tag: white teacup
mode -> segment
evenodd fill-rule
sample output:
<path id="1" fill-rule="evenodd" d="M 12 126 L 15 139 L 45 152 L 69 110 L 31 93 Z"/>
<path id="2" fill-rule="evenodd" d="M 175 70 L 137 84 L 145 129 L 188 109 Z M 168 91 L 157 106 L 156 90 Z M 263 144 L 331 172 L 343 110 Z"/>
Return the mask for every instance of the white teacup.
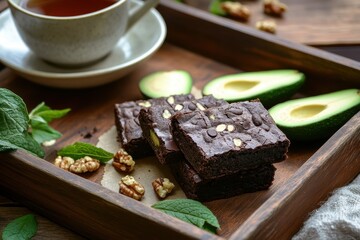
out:
<path id="1" fill-rule="evenodd" d="M 92 13 L 68 17 L 61 17 L 49 16 L 35 13 L 21 7 L 21 0 L 7 0 L 17 29 L 21 37 L 27 46 L 39 57 L 49 62 L 61 65 L 73 66 L 90 64 L 104 57 L 111 52 L 121 37 L 125 35 L 126 31 L 150 9 L 156 5 L 159 0 L 148 0 L 138 8 L 132 11 L 130 9 L 130 0 L 120 0 L 108 7 Z"/>

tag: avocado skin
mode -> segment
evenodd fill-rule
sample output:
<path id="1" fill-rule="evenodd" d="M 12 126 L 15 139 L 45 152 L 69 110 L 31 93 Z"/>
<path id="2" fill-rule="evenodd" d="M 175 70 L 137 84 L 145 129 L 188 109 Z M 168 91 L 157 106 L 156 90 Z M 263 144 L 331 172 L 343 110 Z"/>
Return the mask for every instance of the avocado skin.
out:
<path id="1" fill-rule="evenodd" d="M 291 85 L 281 86 L 278 87 L 262 93 L 252 95 L 251 97 L 241 97 L 241 93 L 239 93 L 239 97 L 235 99 L 230 99 L 225 96 L 221 97 L 223 99 L 230 103 L 242 101 L 248 101 L 256 99 L 259 99 L 265 108 L 269 109 L 271 107 L 279 103 L 283 102 L 291 97 L 301 88 L 305 81 L 305 75 L 301 74 L 299 80 Z M 283 71 L 281 70 L 271 70 L 268 72 L 275 71 Z M 204 91 L 204 87 L 203 90 L 202 94 L 205 95 Z"/>
<path id="2" fill-rule="evenodd" d="M 295 127 L 289 127 L 278 124 L 277 125 L 286 135 L 291 141 L 313 141 L 331 137 L 335 132 L 339 129 L 353 116 L 360 111 L 360 103 L 342 112 L 324 119 L 321 121 L 301 126 Z"/>
<path id="3" fill-rule="evenodd" d="M 251 100 L 258 98 L 265 108 L 269 109 L 271 107 L 290 98 L 297 92 L 304 83 L 306 78 L 302 77 L 302 79 L 294 84 L 287 86 L 285 86 L 268 91 L 257 95 L 252 98 L 240 98 L 235 101 L 227 101 L 230 102 L 246 101 Z"/>

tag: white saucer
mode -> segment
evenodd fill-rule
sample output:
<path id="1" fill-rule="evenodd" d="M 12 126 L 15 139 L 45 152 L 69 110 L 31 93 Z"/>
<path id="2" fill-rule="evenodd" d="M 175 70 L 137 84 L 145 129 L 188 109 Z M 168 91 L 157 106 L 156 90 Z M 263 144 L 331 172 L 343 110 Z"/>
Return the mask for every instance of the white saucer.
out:
<path id="1" fill-rule="evenodd" d="M 166 26 L 163 19 L 159 13 L 154 9 L 149 12 L 120 40 L 114 50 L 104 59 L 92 65 L 79 68 L 64 68 L 44 62 L 33 54 L 24 43 L 20 37 L 16 29 L 8 8 L 0 14 L 0 60 L 3 64 L 12 69 L 18 74 L 29 80 L 39 84 L 53 87 L 66 88 L 80 88 L 91 87 L 105 84 L 118 79 L 133 70 L 141 63 L 152 55 L 162 44 L 166 35 Z"/>

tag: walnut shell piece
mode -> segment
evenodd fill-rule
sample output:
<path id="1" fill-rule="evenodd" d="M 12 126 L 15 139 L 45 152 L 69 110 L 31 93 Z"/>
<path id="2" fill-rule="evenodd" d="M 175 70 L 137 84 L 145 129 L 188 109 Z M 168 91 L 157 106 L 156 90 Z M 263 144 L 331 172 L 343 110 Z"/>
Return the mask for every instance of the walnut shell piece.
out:
<path id="1" fill-rule="evenodd" d="M 135 162 L 132 157 L 132 156 L 128 154 L 125 150 L 121 149 L 114 154 L 112 165 L 117 171 L 124 172 L 128 173 L 134 170 Z"/>
<path id="2" fill-rule="evenodd" d="M 85 157 L 78 159 L 69 167 L 69 171 L 75 173 L 80 173 L 93 172 L 99 169 L 100 165 L 100 161 L 96 159 L 86 156 Z"/>
<path id="3" fill-rule="evenodd" d="M 70 166 L 73 164 L 74 164 L 75 160 L 74 159 L 70 157 L 65 157 L 59 156 L 55 159 L 54 164 L 54 165 L 58 167 L 67 171 L 69 171 Z"/>
<path id="4" fill-rule="evenodd" d="M 226 1 L 221 3 L 221 7 L 225 13 L 229 16 L 242 21 L 246 21 L 249 19 L 250 15 L 250 10 L 245 6 L 238 2 Z"/>
<path id="5" fill-rule="evenodd" d="M 165 198 L 171 193 L 175 186 L 168 178 L 156 178 L 152 183 L 153 188 L 158 197 L 163 199 Z"/>
<path id="6" fill-rule="evenodd" d="M 144 187 L 131 176 L 127 175 L 128 176 L 123 177 L 119 183 L 120 187 L 119 192 L 122 194 L 132 198 L 136 200 L 141 200 L 141 199 L 145 193 L 145 191 Z"/>

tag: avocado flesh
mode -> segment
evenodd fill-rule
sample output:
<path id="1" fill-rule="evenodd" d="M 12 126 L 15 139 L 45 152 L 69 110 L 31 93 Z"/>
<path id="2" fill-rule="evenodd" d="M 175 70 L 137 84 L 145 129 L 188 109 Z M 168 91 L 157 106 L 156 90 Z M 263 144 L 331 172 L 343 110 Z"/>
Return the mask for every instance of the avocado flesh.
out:
<path id="1" fill-rule="evenodd" d="M 203 87 L 203 95 L 212 95 L 217 98 L 223 99 L 229 102 L 244 101 L 259 98 L 262 103 L 265 107 L 270 107 L 289 98 L 303 85 L 305 79 L 305 75 L 295 70 L 271 70 L 269 71 L 253 72 L 228 75 L 223 76 L 212 80 Z"/>
<path id="2" fill-rule="evenodd" d="M 192 87 L 192 77 L 188 72 L 180 70 L 174 70 L 172 71 L 160 71 L 152 73 L 146 76 L 140 80 L 139 87 L 141 92 L 145 97 L 150 98 L 166 97 L 171 95 L 186 94 L 190 94 Z"/>
<path id="3" fill-rule="evenodd" d="M 360 90 L 356 89 L 348 89 L 331 93 L 305 98 L 287 101 L 276 105 L 268 111 L 280 129 L 292 140 L 316 140 L 328 137 L 334 133 L 354 115 L 360 110 Z"/>

